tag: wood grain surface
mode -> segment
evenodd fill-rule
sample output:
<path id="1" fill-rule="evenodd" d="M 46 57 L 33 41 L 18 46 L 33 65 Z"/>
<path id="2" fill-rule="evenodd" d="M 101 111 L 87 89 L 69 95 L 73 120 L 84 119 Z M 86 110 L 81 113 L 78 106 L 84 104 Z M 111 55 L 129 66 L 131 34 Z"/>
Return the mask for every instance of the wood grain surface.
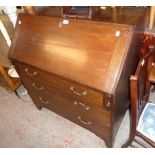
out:
<path id="1" fill-rule="evenodd" d="M 124 25 L 111 24 L 99 22 L 85 21 L 81 22 L 78 20 L 69 20 L 69 24 L 59 28 L 59 24 L 63 21 L 59 18 L 53 18 L 38 16 L 24 15 L 20 15 L 17 22 L 14 39 L 9 54 L 10 57 L 25 63 L 33 65 L 38 68 L 42 69 L 65 78 L 72 79 L 78 82 L 97 89 L 109 93 L 114 93 L 114 89 L 118 81 L 118 78 L 121 72 L 122 62 L 127 54 L 128 42 L 131 31 L 131 27 Z M 119 35 L 120 32 L 120 36 L 116 37 L 116 31 Z M 18 43 L 19 47 L 14 45 Z M 20 20 L 21 24 L 18 24 Z"/>

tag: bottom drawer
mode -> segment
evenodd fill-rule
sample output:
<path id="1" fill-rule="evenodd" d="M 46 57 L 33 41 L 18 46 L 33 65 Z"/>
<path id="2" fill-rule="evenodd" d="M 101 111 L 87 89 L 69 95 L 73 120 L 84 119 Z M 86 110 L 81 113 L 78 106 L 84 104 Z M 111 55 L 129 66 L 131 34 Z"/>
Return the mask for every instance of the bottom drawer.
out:
<path id="1" fill-rule="evenodd" d="M 63 101 L 59 100 L 60 98 L 58 99 L 52 98 L 52 93 L 50 97 L 49 96 L 45 96 L 39 95 L 39 96 L 34 93 L 29 91 L 30 95 L 32 99 L 38 108 L 39 106 L 47 108 L 52 111 L 64 117 L 81 126 L 91 131 L 101 138 L 105 140 L 108 139 L 110 139 L 110 125 L 107 125 L 103 123 L 105 122 L 98 119 L 95 118 L 97 117 L 90 117 L 87 113 L 77 110 L 73 110 L 73 108 L 70 108 L 66 106 L 64 106 Z M 66 101 L 65 99 L 64 101 Z"/>

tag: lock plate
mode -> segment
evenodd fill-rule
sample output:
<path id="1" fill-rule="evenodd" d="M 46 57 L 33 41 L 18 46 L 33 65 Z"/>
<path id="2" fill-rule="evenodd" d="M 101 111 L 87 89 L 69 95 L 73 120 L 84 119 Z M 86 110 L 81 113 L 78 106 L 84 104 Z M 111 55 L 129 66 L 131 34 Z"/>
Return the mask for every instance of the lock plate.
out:
<path id="1" fill-rule="evenodd" d="M 104 107 L 109 110 L 111 109 L 112 99 L 112 95 L 110 94 L 106 94 L 105 97 Z"/>

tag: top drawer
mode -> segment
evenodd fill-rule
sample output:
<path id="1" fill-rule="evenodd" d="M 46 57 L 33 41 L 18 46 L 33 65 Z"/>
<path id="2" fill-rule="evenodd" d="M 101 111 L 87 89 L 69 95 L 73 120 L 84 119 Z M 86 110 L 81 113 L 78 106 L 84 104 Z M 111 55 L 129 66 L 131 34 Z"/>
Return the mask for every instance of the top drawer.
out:
<path id="1" fill-rule="evenodd" d="M 25 76 L 34 80 L 37 80 L 45 83 L 48 84 L 49 87 L 52 87 L 58 90 L 63 92 L 63 93 L 71 96 L 79 100 L 84 101 L 103 107 L 103 99 L 104 101 L 103 95 L 102 93 L 86 87 L 82 86 L 78 84 L 73 83 L 75 82 L 71 82 L 61 79 L 61 78 L 46 72 L 40 70 L 31 66 L 21 63 L 14 62 L 20 75 Z"/>

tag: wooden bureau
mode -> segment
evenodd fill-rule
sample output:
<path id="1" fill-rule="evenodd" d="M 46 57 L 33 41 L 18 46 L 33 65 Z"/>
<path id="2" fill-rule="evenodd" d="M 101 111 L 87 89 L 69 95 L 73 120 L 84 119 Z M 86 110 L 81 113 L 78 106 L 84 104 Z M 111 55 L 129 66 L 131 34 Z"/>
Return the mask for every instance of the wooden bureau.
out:
<path id="1" fill-rule="evenodd" d="M 62 24 L 65 22 L 62 18 L 27 15 L 20 14 L 18 18 L 12 43 L 9 53 L 9 57 L 16 68 L 21 78 L 23 85 L 27 88 L 28 92 L 38 109 L 45 107 L 83 127 L 91 131 L 103 139 L 108 147 L 112 147 L 113 145 L 114 139 L 123 117 L 129 104 L 129 76 L 135 71 L 138 60 L 139 51 L 136 51 L 138 41 L 133 43 L 133 37 L 135 33 L 135 26 L 124 25 L 83 20 L 79 20 L 69 19 L 69 24 Z"/>

